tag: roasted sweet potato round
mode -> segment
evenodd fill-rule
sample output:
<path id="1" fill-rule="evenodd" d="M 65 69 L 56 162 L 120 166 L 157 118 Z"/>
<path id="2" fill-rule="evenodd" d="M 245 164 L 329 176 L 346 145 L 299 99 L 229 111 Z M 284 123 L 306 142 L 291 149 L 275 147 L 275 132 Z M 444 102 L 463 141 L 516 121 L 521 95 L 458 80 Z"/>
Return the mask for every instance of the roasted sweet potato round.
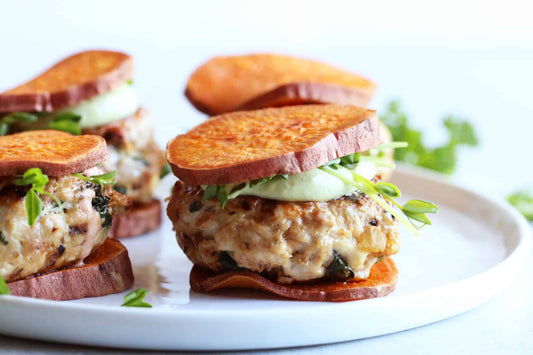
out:
<path id="1" fill-rule="evenodd" d="M 187 133 L 168 142 L 166 156 L 176 176 L 188 184 L 215 185 L 239 182 L 279 174 L 291 174 L 303 172 L 320 166 L 338 157 L 370 149 L 380 143 L 379 120 L 374 111 L 354 106 L 328 105 L 304 105 L 248 111 L 241 111 L 217 116 L 201 124 Z"/>
<path id="2" fill-rule="evenodd" d="M 319 62 L 287 56 L 268 54 L 256 54 L 252 55 L 221 57 L 215 57 L 196 69 L 189 79 L 185 91 L 185 95 L 197 109 L 210 115 L 214 115 L 241 109 L 254 109 L 287 105 L 321 103 L 349 104 L 362 106 L 366 106 L 370 100 L 376 88 L 375 84 L 369 80 L 358 75 Z"/>
<path id="3" fill-rule="evenodd" d="M 29 131 L 6 136 L 0 136 L 0 176 L 6 176 L 24 173 L 27 169 L 37 167 L 50 176 L 61 176 L 83 171 L 104 161 L 107 157 L 107 153 L 105 140 L 99 136 L 90 135 L 74 136 L 68 133 L 52 130 L 43 131 Z"/>
<path id="4" fill-rule="evenodd" d="M 21 111 L 25 112 L 36 111 L 46 111 L 50 112 L 75 104 L 111 90 L 131 78 L 133 70 L 133 62 L 131 57 L 124 53 L 99 50 L 93 50 L 78 53 L 62 60 L 40 75 L 26 83 L 0 94 L 0 112 Z"/>
<path id="5" fill-rule="evenodd" d="M 288 285 L 277 284 L 256 273 L 248 271 L 235 271 L 223 273 L 218 275 L 195 266 L 193 268 L 190 275 L 191 288 L 197 292 L 207 292 L 227 288 L 242 288 L 259 289 L 287 298 L 308 301 L 348 301 L 380 297 L 384 296 L 394 291 L 397 280 L 398 271 L 392 258 L 386 258 L 373 266 L 369 276 L 365 281 L 332 282 L 324 281 L 292 284 Z"/>

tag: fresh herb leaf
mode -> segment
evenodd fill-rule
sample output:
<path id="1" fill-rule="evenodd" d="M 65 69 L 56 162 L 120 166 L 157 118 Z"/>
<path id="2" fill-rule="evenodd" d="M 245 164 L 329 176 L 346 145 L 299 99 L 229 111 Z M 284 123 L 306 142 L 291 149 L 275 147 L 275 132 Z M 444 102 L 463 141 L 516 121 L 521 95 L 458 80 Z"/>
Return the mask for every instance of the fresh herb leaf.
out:
<path id="1" fill-rule="evenodd" d="M 249 269 L 241 267 L 238 266 L 238 265 L 230 254 L 226 251 L 221 251 L 219 254 L 219 263 L 221 264 L 225 271 L 242 271 L 249 270 Z"/>
<path id="2" fill-rule="evenodd" d="M 506 200 L 518 210 L 528 221 L 533 221 L 533 191 L 522 190 L 511 194 L 506 197 Z"/>
<path id="3" fill-rule="evenodd" d="M 8 134 L 12 125 L 18 123 L 30 123 L 34 122 L 38 120 L 38 115 L 32 113 L 20 112 L 12 112 L 7 114 L 0 118 L 0 136 Z"/>
<path id="4" fill-rule="evenodd" d="M 48 127 L 51 129 L 62 131 L 75 135 L 81 135 L 81 131 L 80 122 L 82 118 L 81 116 L 73 113 L 67 112 L 64 112 L 56 114 L 50 123 L 49 123 Z"/>
<path id="5" fill-rule="evenodd" d="M 353 165 L 358 163 L 360 161 L 361 155 L 360 153 L 352 153 L 354 154 L 347 155 L 340 158 L 340 165 L 345 166 Z"/>
<path id="6" fill-rule="evenodd" d="M 131 86 L 133 83 L 134 82 L 133 79 L 128 79 L 126 83 Z"/>
<path id="7" fill-rule="evenodd" d="M 375 186 L 379 193 L 389 198 L 397 198 L 401 196 L 401 192 L 398 187 L 392 184 L 393 183 L 383 182 L 376 182 Z"/>
<path id="8" fill-rule="evenodd" d="M 31 227 L 43 210 L 42 201 L 39 195 L 46 195 L 53 199 L 57 206 L 60 210 L 62 215 L 64 216 L 62 204 L 54 195 L 44 190 L 45 186 L 49 181 L 48 176 L 42 173 L 41 169 L 37 168 L 29 168 L 23 175 L 16 178 L 14 182 L 16 186 L 33 185 L 28 191 L 25 198 L 25 203 L 28 219 L 28 223 Z"/>
<path id="9" fill-rule="evenodd" d="M 386 211 L 394 216 L 415 234 L 418 234 L 418 230 L 427 224 L 431 224 L 430 220 L 425 215 L 425 213 L 435 213 L 439 210 L 437 206 L 429 202 L 418 200 L 413 200 L 408 202 L 402 207 L 394 200 L 401 195 L 400 190 L 394 185 L 390 183 L 375 183 L 359 175 L 352 170 L 345 167 L 339 164 L 331 164 L 331 162 L 319 168 L 319 169 L 337 178 L 345 183 L 354 187 L 365 194 L 376 202 Z M 336 170 L 343 169 L 351 173 L 352 179 L 348 178 Z M 422 223 L 419 227 L 412 220 Z"/>
<path id="10" fill-rule="evenodd" d="M 160 173 L 160 179 L 164 178 L 166 176 L 171 173 L 171 169 L 169 164 L 167 162 L 166 164 L 162 166 Z"/>
<path id="11" fill-rule="evenodd" d="M 218 195 L 218 188 L 220 188 L 216 185 L 208 185 L 204 191 L 203 198 L 202 202 L 203 201 L 204 202 Z"/>
<path id="12" fill-rule="evenodd" d="M 41 213 L 43 209 L 42 203 L 40 198 L 36 193 L 34 188 L 31 188 L 27 193 L 25 199 L 25 205 L 27 213 L 28 219 L 28 225 L 33 226 L 37 218 Z"/>
<path id="13" fill-rule="evenodd" d="M 224 209 L 228 201 L 228 194 L 225 188 L 225 186 L 221 185 L 222 186 L 218 186 L 217 193 L 217 197 L 220 203 L 221 203 L 222 209 Z"/>
<path id="14" fill-rule="evenodd" d="M 152 305 L 144 301 L 147 292 L 145 288 L 140 288 L 128 294 L 124 297 L 124 303 L 120 306 L 127 307 L 141 307 L 150 308 L 153 306 Z"/>
<path id="15" fill-rule="evenodd" d="M 0 295 L 9 295 L 11 294 L 10 290 L 7 285 L 7 284 L 2 276 L 0 276 Z"/>
<path id="16" fill-rule="evenodd" d="M 85 181 L 98 185 L 102 187 L 105 185 L 112 185 L 116 184 L 116 171 L 112 171 L 104 174 L 98 175 L 89 176 L 89 177 L 83 175 L 79 173 L 77 173 L 71 174 Z"/>
<path id="17" fill-rule="evenodd" d="M 395 151 L 395 160 L 405 162 L 412 165 L 416 165 L 441 172 L 447 174 L 452 174 L 455 170 L 457 163 L 457 148 L 463 145 L 474 146 L 478 146 L 478 140 L 473 126 L 465 120 L 452 116 L 448 116 L 443 119 L 443 123 L 449 135 L 449 141 L 441 146 L 432 148 L 428 147 L 424 144 L 421 131 L 415 129 L 410 125 L 408 117 L 401 107 L 399 101 L 391 101 L 384 112 L 380 116 L 381 121 L 387 125 L 391 132 L 394 141 L 402 141 L 408 143 L 408 148 Z"/>

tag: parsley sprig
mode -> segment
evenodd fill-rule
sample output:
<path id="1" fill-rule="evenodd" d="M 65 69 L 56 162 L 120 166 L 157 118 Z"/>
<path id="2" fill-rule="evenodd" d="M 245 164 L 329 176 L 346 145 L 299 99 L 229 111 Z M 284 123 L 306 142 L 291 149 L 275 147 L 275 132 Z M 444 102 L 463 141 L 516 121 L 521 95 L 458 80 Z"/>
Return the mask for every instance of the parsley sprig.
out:
<path id="1" fill-rule="evenodd" d="M 376 202 L 386 211 L 395 217 L 415 234 L 425 225 L 431 225 L 431 222 L 425 213 L 434 213 L 438 212 L 438 207 L 434 204 L 430 202 L 419 200 L 411 200 L 402 206 L 397 203 L 395 199 L 400 197 L 401 193 L 398 187 L 391 183 L 385 182 L 379 182 L 375 183 L 354 172 L 346 162 L 352 160 L 352 158 L 346 159 L 342 157 L 329 162 L 319 168 L 321 170 L 337 178 L 345 183 L 354 187 L 365 194 Z M 350 178 L 344 174 L 340 171 L 349 172 Z"/>
<path id="2" fill-rule="evenodd" d="M 381 121 L 387 125 L 391 132 L 394 141 L 403 141 L 409 144 L 408 148 L 395 152 L 395 161 L 402 161 L 412 165 L 416 165 L 447 174 L 452 174 L 456 168 L 457 162 L 457 149 L 461 146 L 478 146 L 478 139 L 473 126 L 467 120 L 450 115 L 443 119 L 443 124 L 448 132 L 449 140 L 445 144 L 435 147 L 428 147 L 424 144 L 422 132 L 413 128 L 410 123 L 407 115 L 401 107 L 399 101 L 391 101 L 380 117 Z"/>
<path id="3" fill-rule="evenodd" d="M 511 194 L 506 197 L 506 200 L 512 205 L 521 213 L 522 213 L 527 220 L 533 221 L 533 191 L 527 190 L 521 190 Z"/>
<path id="4" fill-rule="evenodd" d="M 52 120 L 48 126 L 51 129 L 67 132 L 74 135 L 81 135 L 81 131 L 80 122 L 82 118 L 81 116 L 73 113 L 67 112 L 60 112 L 54 116 Z"/>
<path id="5" fill-rule="evenodd" d="M 22 112 L 12 112 L 0 118 L 0 136 L 6 135 L 10 133 L 13 133 L 12 126 L 16 125 L 15 131 L 21 131 L 40 129 L 50 129 L 62 131 L 75 135 L 81 135 L 81 129 L 80 122 L 82 118 L 80 115 L 69 112 L 60 112 L 54 115 L 47 112 L 36 112 L 32 113 Z"/>
<path id="6" fill-rule="evenodd" d="M 72 174 L 72 175 L 81 179 L 88 182 L 92 183 L 96 185 L 100 185 L 101 188 L 105 185 L 113 185 L 117 183 L 116 176 L 116 171 L 112 171 L 104 174 L 98 175 L 89 176 L 85 176 L 79 173 L 76 173 Z"/>
<path id="7" fill-rule="evenodd" d="M 120 306 L 127 307 L 139 307 L 152 308 L 152 305 L 144 301 L 145 295 L 146 297 L 147 290 L 143 288 L 140 288 L 128 294 L 124 297 L 124 303 Z"/>
<path id="8" fill-rule="evenodd" d="M 33 226 L 36 220 L 43 210 L 41 195 L 46 195 L 53 199 L 58 206 L 63 215 L 63 210 L 61 202 L 52 194 L 44 190 L 45 187 L 49 180 L 48 176 L 42 173 L 41 168 L 29 168 L 23 175 L 16 178 L 14 182 L 15 185 L 20 186 L 31 185 L 31 187 L 26 194 L 25 199 L 25 205 L 27 213 L 29 226 Z"/>
<path id="9" fill-rule="evenodd" d="M 0 276 L 0 295 L 9 295 L 11 294 L 10 290 L 7 285 L 7 284 L 2 276 Z"/>

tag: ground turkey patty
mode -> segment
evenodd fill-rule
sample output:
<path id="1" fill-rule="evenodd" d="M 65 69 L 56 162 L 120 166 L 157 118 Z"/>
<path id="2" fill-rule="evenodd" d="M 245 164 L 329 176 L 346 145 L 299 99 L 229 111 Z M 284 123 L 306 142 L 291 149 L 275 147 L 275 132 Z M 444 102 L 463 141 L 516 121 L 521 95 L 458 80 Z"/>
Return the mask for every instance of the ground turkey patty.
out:
<path id="1" fill-rule="evenodd" d="M 189 186 L 179 181 L 175 185 L 168 207 L 167 212 L 174 225 L 179 245 L 195 265 L 218 272 L 228 271 L 228 263 L 260 273 L 280 283 L 312 280 L 325 277 L 336 256 L 351 267 L 356 279 L 366 279 L 372 265 L 381 257 L 397 253 L 399 249 L 399 233 L 397 220 L 364 194 L 356 193 L 326 202 L 288 202 L 271 200 L 250 196 L 240 196 L 229 201 L 223 210 L 216 198 L 202 203 L 203 190 L 197 186 Z"/>
<path id="2" fill-rule="evenodd" d="M 111 214 L 121 209 L 128 202 L 108 185 L 102 189 L 98 186 L 71 175 L 57 178 L 51 178 L 45 188 L 62 202 L 64 217 L 54 200 L 47 196 L 41 196 L 43 203 L 43 211 L 31 228 L 28 224 L 24 198 L 29 187 L 12 185 L 5 177 L 0 182 L 0 275 L 7 281 L 13 281 L 37 274 L 79 263 L 104 242 L 110 230 L 111 224 Z M 104 172 L 101 168 L 94 168 L 87 171 L 87 175 L 100 174 Z"/>
<path id="3" fill-rule="evenodd" d="M 117 171 L 117 181 L 116 188 L 137 204 L 148 203 L 153 200 L 153 194 L 159 182 L 161 169 L 166 162 L 163 153 L 154 140 L 148 111 L 141 108 L 131 117 L 90 129 L 83 130 L 83 134 L 94 134 L 102 136 L 107 142 L 109 157 L 102 165 L 109 171 Z"/>

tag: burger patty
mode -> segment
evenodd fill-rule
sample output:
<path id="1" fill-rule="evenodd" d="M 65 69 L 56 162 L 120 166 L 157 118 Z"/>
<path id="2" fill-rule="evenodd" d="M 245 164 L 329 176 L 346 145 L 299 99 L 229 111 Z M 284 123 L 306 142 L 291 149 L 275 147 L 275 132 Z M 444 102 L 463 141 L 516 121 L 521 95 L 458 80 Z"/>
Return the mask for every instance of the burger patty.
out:
<path id="1" fill-rule="evenodd" d="M 148 203 L 152 201 L 154 192 L 160 180 L 161 169 L 166 162 L 162 151 L 154 141 L 148 111 L 141 108 L 133 116 L 128 118 L 83 131 L 84 134 L 96 134 L 105 138 L 108 148 L 109 158 L 102 165 L 109 171 L 117 171 L 117 183 L 115 187 L 119 192 L 123 193 L 136 204 Z"/>
<path id="2" fill-rule="evenodd" d="M 270 200 L 251 196 L 240 196 L 231 200 L 222 208 L 217 198 L 202 202 L 203 190 L 198 186 L 190 186 L 178 181 L 174 187 L 166 212 L 172 221 L 179 245 L 194 264 L 218 273 L 231 270 L 247 269 L 259 273 L 279 283 L 291 283 L 325 278 L 336 279 L 367 279 L 372 265 L 382 257 L 397 253 L 399 249 L 399 233 L 398 224 L 394 217 L 382 209 L 379 205 L 362 193 L 356 193 L 325 202 L 290 202 Z"/>
<path id="3" fill-rule="evenodd" d="M 44 208 L 33 226 L 29 227 L 25 203 L 25 197 L 29 186 L 15 186 L 4 178 L 0 185 L 0 275 L 7 281 L 13 281 L 80 263 L 104 242 L 110 230 L 112 218 L 111 214 L 117 212 L 127 204 L 123 196 L 114 191 L 110 186 L 101 187 L 71 175 L 50 179 L 45 189 L 62 202 L 63 212 L 50 196 L 40 195 Z M 100 167 L 87 170 L 86 175 L 96 175 L 104 172 Z"/>

